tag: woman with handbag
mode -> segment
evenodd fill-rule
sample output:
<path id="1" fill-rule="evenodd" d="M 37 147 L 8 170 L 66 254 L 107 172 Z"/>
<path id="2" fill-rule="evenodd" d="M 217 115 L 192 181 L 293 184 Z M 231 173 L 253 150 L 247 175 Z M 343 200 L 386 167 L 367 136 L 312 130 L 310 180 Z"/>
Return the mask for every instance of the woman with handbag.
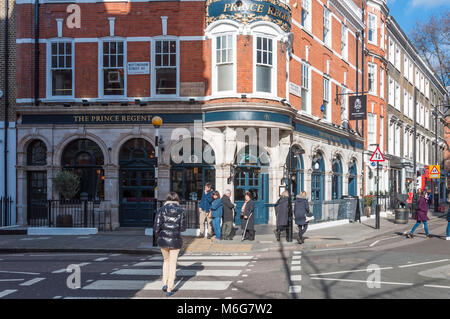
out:
<path id="1" fill-rule="evenodd" d="M 303 236 L 307 229 L 309 221 L 313 219 L 313 215 L 309 209 L 309 205 L 307 197 L 307 193 L 304 191 L 299 194 L 295 200 L 294 211 L 295 218 L 295 222 L 298 227 L 299 232 L 298 233 L 298 238 L 297 240 L 299 244 L 303 244 L 304 240 Z"/>
<path id="2" fill-rule="evenodd" d="M 168 297 L 174 294 L 173 290 L 176 273 L 176 268 L 178 256 L 183 244 L 181 233 L 186 230 L 186 220 L 184 210 L 180 208 L 179 204 L 180 200 L 176 192 L 170 192 L 166 198 L 166 201 L 163 206 L 158 211 L 155 218 L 155 225 L 154 230 L 157 237 L 157 242 L 161 250 L 164 259 L 163 266 L 163 278 L 162 276 L 163 285 L 162 289 Z"/>
<path id="3" fill-rule="evenodd" d="M 422 223 L 424 224 L 425 233 L 427 238 L 431 238 L 431 236 L 429 233 L 428 226 L 428 222 L 427 222 L 429 219 L 427 215 L 428 211 L 428 205 L 427 201 L 425 197 L 425 192 L 421 190 L 419 199 L 417 205 L 417 209 L 414 218 L 417 221 L 410 233 L 406 234 L 408 238 L 413 238 L 414 236 L 414 232 L 418 226 Z"/>

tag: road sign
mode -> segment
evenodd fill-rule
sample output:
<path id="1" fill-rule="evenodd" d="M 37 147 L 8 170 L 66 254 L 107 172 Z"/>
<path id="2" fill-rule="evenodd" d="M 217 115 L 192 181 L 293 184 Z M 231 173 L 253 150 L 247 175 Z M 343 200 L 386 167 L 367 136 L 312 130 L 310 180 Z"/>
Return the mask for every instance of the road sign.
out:
<path id="1" fill-rule="evenodd" d="M 429 178 L 432 179 L 440 179 L 440 165 L 430 165 L 429 168 Z"/>
<path id="2" fill-rule="evenodd" d="M 378 146 L 377 146 L 376 150 L 375 150 L 370 159 L 370 161 L 377 162 L 384 162 L 385 160 L 385 159 Z"/>

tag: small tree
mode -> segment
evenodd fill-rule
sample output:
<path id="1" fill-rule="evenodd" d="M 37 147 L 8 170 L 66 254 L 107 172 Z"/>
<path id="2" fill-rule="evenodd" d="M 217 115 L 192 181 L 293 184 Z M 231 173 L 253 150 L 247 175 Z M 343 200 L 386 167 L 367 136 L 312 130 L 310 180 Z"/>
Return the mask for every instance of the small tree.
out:
<path id="1" fill-rule="evenodd" d="M 56 191 L 62 195 L 66 199 L 72 199 L 79 191 L 80 181 L 79 177 L 75 175 L 72 172 L 61 170 L 52 181 Z"/>

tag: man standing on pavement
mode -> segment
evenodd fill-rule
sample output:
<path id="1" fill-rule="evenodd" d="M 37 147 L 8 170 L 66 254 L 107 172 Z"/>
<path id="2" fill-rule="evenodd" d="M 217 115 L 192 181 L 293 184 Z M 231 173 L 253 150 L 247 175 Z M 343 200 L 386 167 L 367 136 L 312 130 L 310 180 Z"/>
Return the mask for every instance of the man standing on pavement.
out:
<path id="1" fill-rule="evenodd" d="M 232 240 L 231 234 L 233 229 L 233 222 L 234 218 L 233 214 L 233 210 L 235 206 L 231 201 L 231 190 L 227 189 L 224 194 L 222 198 L 223 208 L 223 216 L 222 235 L 222 239 L 227 240 Z"/>
<path id="2" fill-rule="evenodd" d="M 208 224 L 208 238 L 209 240 L 212 236 L 212 219 L 209 215 L 210 209 L 211 211 L 211 205 L 213 200 L 212 197 L 213 190 L 212 189 L 211 183 L 207 182 L 205 185 L 199 207 L 199 211 L 200 233 L 200 238 L 204 237 L 205 229 L 205 220 Z"/>

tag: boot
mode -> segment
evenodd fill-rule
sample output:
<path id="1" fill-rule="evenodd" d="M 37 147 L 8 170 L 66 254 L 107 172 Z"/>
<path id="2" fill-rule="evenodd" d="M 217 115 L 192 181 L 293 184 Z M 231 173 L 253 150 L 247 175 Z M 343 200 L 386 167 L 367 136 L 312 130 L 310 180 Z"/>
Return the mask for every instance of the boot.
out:
<path id="1" fill-rule="evenodd" d="M 276 240 L 279 241 L 280 241 L 281 233 L 281 231 L 279 230 L 277 230 L 276 235 Z"/>

